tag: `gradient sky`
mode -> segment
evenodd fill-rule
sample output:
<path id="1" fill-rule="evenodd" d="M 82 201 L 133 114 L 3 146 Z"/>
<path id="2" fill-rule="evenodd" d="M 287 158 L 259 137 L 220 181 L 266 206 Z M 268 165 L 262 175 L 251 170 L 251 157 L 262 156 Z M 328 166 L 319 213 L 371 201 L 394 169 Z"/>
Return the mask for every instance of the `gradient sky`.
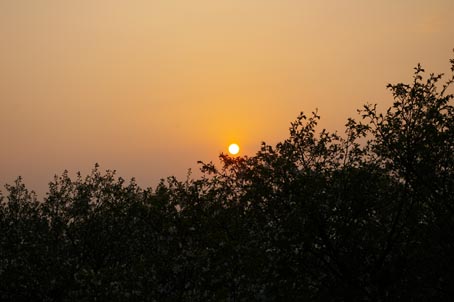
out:
<path id="1" fill-rule="evenodd" d="M 154 187 L 160 178 L 172 175 L 184 177 L 188 168 L 197 169 L 196 160 L 215 161 L 220 152 L 226 152 L 229 142 L 237 142 L 242 148 L 242 154 L 254 155 L 262 140 L 272 144 L 287 138 L 289 124 L 302 111 L 309 112 L 318 107 L 323 127 L 341 132 L 347 117 L 356 115 L 356 109 L 366 102 L 377 103 L 384 107 L 390 104 L 391 98 L 384 85 L 409 80 L 415 65 L 420 61 L 429 71 L 447 72 L 454 45 L 454 0 L 378 0 L 374 1 L 354 0 L 190 0 L 0 0 L 0 184 L 10 183 L 21 174 L 27 185 L 42 194 L 53 176 L 64 171 L 88 173 L 97 161 L 103 169 L 115 169 L 125 178 L 136 177 L 140 185 Z"/>

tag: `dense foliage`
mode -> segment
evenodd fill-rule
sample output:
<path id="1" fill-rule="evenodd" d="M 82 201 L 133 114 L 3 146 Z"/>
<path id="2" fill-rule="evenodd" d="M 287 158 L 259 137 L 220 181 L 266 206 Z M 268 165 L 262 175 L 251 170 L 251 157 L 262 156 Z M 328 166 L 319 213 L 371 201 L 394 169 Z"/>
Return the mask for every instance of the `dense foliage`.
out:
<path id="1" fill-rule="evenodd" d="M 54 179 L 44 200 L 38 201 L 33 192 L 29 192 L 20 179 L 6 187 L 6 194 L 0 197 L 0 301 L 116 301 L 131 300 L 164 301 L 411 301 L 446 300 L 454 296 L 454 118 L 453 95 L 448 93 L 454 77 L 440 86 L 441 75 L 430 75 L 424 79 L 424 70 L 417 66 L 412 84 L 388 85 L 396 101 L 386 112 L 380 113 L 375 105 L 367 105 L 360 111 L 359 122 L 349 118 L 344 135 L 317 130 L 318 114 L 301 115 L 291 125 L 289 138 L 273 147 L 266 144 L 253 157 L 232 157 L 222 154 L 220 168 L 211 163 L 200 163 L 204 177 L 180 181 L 171 177 L 159 184 L 156 189 L 142 189 L 134 181 L 126 182 L 111 171 L 101 173 L 97 165 L 89 176 L 72 179 L 66 173 Z"/>

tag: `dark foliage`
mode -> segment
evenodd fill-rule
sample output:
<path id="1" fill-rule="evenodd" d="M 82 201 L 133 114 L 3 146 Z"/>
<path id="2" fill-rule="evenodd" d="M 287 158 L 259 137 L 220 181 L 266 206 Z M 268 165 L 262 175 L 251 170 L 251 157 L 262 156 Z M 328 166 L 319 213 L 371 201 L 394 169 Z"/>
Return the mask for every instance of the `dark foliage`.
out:
<path id="1" fill-rule="evenodd" d="M 449 300 L 454 294 L 454 120 L 453 94 L 448 94 L 453 77 L 440 87 L 441 75 L 429 75 L 425 80 L 423 68 L 417 66 L 412 84 L 388 85 L 396 102 L 384 113 L 379 113 L 375 105 L 366 105 L 360 112 L 360 121 L 348 119 L 345 135 L 317 130 L 318 114 L 301 115 L 291 125 L 289 138 L 274 147 L 264 144 L 254 157 L 232 157 L 220 154 L 221 168 L 209 163 L 200 163 L 204 177 L 179 181 L 172 177 L 160 183 L 155 190 L 140 188 L 134 181 L 126 182 L 111 171 L 101 174 L 97 165 L 89 176 L 71 179 L 66 172 L 51 183 L 46 198 L 41 202 L 25 187 L 20 178 L 12 185 L 6 186 L 6 196 L 0 196 L 0 301 L 122 301 L 126 300 L 155 301 L 410 301 Z"/>

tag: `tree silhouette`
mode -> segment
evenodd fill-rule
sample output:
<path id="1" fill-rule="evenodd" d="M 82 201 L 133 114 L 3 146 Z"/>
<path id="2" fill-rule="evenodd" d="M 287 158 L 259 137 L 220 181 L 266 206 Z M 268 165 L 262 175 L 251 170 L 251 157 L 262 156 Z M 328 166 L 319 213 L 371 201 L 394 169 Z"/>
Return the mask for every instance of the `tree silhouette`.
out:
<path id="1" fill-rule="evenodd" d="M 18 179 L 14 184 L 6 186 L 6 195 L 0 195 L 0 300 L 5 301 L 142 300 L 163 301 L 338 301 L 449 300 L 454 294 L 454 212 L 454 118 L 453 95 L 449 94 L 454 78 L 454 60 L 450 60 L 452 76 L 440 85 L 443 76 L 431 74 L 426 78 L 420 64 L 416 67 L 412 84 L 388 85 L 395 101 L 383 114 L 376 105 L 367 105 L 359 111 L 359 119 L 348 119 L 344 134 L 318 130 L 319 113 L 300 114 L 290 128 L 289 138 L 274 146 L 263 144 L 255 156 L 231 157 L 221 153 L 219 167 L 212 163 L 200 163 L 203 177 L 181 181 L 171 176 L 154 188 L 141 189 L 133 180 L 127 182 L 112 171 L 101 173 L 97 164 L 89 176 L 71 179 L 66 171 L 50 183 L 48 195 L 41 201 Z"/>

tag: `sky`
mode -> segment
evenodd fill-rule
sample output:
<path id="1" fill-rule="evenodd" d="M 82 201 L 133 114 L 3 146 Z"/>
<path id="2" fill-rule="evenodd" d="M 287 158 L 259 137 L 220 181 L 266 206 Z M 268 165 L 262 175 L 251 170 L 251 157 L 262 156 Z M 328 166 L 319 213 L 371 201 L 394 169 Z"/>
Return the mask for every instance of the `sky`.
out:
<path id="1" fill-rule="evenodd" d="M 228 144 L 234 142 L 241 146 L 241 155 L 255 155 L 262 141 L 274 144 L 287 138 L 290 124 L 302 110 L 308 113 L 316 109 L 322 118 L 321 125 L 332 131 L 342 131 L 347 118 L 356 116 L 356 110 L 366 103 L 376 103 L 384 109 L 393 102 L 385 84 L 410 81 L 414 66 L 420 61 L 429 72 L 449 72 L 449 59 L 454 57 L 454 0 L 342 0 L 92 0 L 0 0 L 0 185 L 11 183 L 20 174 L 29 188 L 43 195 L 54 175 L 66 170 L 87 174 L 98 162 L 102 170 L 112 169 L 125 178 L 135 177 L 140 185 L 155 187 L 160 179 L 172 175 L 184 180 L 189 168 L 197 171 L 197 160 L 216 162 L 220 152 L 226 153 Z"/>

